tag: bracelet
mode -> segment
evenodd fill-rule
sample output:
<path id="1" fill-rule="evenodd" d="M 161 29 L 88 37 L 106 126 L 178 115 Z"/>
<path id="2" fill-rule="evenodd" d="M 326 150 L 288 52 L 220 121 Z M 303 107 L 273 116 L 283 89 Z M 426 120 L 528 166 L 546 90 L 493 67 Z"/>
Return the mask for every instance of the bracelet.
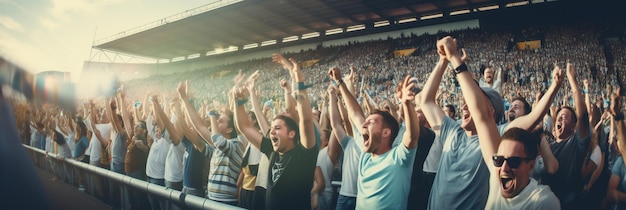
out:
<path id="1" fill-rule="evenodd" d="M 305 82 L 298 82 L 297 85 L 297 90 L 305 90 L 311 87 L 313 86 L 311 84 L 307 85 L 303 83 Z"/>
<path id="2" fill-rule="evenodd" d="M 242 100 L 237 99 L 237 106 L 239 106 L 243 105 L 249 101 L 249 99 L 247 98 L 243 99 L 240 99 Z"/>
<path id="3" fill-rule="evenodd" d="M 581 91 L 585 94 L 588 94 L 590 92 L 586 89 L 584 89 Z"/>
<path id="4" fill-rule="evenodd" d="M 463 72 L 468 71 L 468 68 L 466 64 L 464 63 L 461 64 L 461 65 L 455 68 L 454 67 L 455 74 L 458 74 Z"/>
<path id="5" fill-rule="evenodd" d="M 335 86 L 339 87 L 339 85 L 344 84 L 346 83 L 343 83 L 343 79 L 339 79 L 341 80 L 337 80 L 337 82 L 333 81 L 334 84 L 335 82 Z"/>
<path id="6" fill-rule="evenodd" d="M 210 117 L 213 116 L 217 116 L 218 113 L 216 112 L 218 111 L 212 110 L 208 112 L 210 113 L 206 114 Z"/>

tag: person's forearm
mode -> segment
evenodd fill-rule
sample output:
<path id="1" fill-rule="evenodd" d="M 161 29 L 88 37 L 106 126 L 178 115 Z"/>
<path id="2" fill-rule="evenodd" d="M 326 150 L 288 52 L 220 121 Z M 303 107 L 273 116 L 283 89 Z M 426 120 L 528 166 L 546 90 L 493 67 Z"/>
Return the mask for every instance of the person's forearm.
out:
<path id="1" fill-rule="evenodd" d="M 285 104 L 285 108 L 290 115 L 294 120 L 298 121 L 297 117 L 298 117 L 297 111 L 295 109 L 296 105 L 296 101 L 293 97 L 290 90 L 286 89 L 285 90 L 284 96 Z"/>
<path id="2" fill-rule="evenodd" d="M 132 122 L 131 122 L 129 114 L 128 109 L 125 108 L 125 97 L 121 96 L 120 95 L 119 100 L 122 105 L 123 106 L 119 106 L 119 107 L 121 111 L 122 119 L 124 123 L 125 127 L 124 128 L 128 136 L 128 139 L 132 139 L 130 138 L 133 134 L 133 127 L 134 123 Z M 134 118 L 138 120 L 140 119 Z"/>
<path id="3" fill-rule="evenodd" d="M 617 140 L 620 153 L 621 154 L 623 155 L 626 154 L 626 126 L 623 120 L 614 120 L 615 122 L 617 136 Z"/>
<path id="4" fill-rule="evenodd" d="M 448 64 L 448 61 L 443 58 L 440 58 L 438 62 L 434 68 L 432 73 L 430 74 L 428 79 L 424 85 L 424 88 L 422 92 L 423 96 L 422 95 L 421 100 L 420 104 L 422 104 L 427 101 L 435 101 L 436 94 L 442 79 L 443 75 Z"/>
<path id="5" fill-rule="evenodd" d="M 572 96 L 574 97 L 574 100 L 577 118 L 580 119 L 577 123 L 577 129 L 578 133 L 581 138 L 585 138 L 589 136 L 589 121 L 584 119 L 588 119 L 588 113 L 584 99 L 574 75 L 568 75 L 568 79 L 571 89 Z M 572 65 L 570 68 L 574 68 Z"/>
<path id="6" fill-rule="evenodd" d="M 250 98 L 252 108 L 256 116 L 256 119 L 263 134 L 269 130 L 269 123 L 266 117 L 265 118 L 265 114 L 262 110 L 260 102 L 258 95 L 257 95 L 252 92 L 251 91 Z"/>
<path id="7" fill-rule="evenodd" d="M 299 120 L 299 126 L 301 134 L 301 138 L 300 139 L 302 146 L 308 149 L 315 147 L 316 142 L 314 130 L 313 118 L 311 108 L 310 101 L 309 101 L 306 89 L 298 89 L 296 93 L 297 109 Z"/>
<path id="8" fill-rule="evenodd" d="M 406 148 L 411 149 L 416 148 L 418 143 L 420 132 L 419 120 L 415 111 L 414 110 L 414 106 L 412 101 L 404 101 L 403 104 L 403 109 L 407 131 L 403 137 L 403 143 Z"/>
<path id="9" fill-rule="evenodd" d="M 543 117 L 547 112 L 559 89 L 561 84 L 557 83 L 553 83 L 548 89 L 541 99 L 537 103 L 532 111 L 527 115 L 521 117 L 515 120 L 509 124 L 508 128 L 516 127 L 521 128 L 525 130 L 530 130 L 533 128 L 535 128 L 538 123 L 542 123 Z"/>
<path id="10" fill-rule="evenodd" d="M 339 83 L 338 87 L 340 91 L 346 107 L 346 110 L 351 121 L 351 123 L 357 124 L 361 124 L 364 118 L 364 115 L 362 110 L 355 97 L 350 92 L 347 87 L 345 83 Z"/>
<path id="11" fill-rule="evenodd" d="M 598 163 L 598 167 L 596 167 L 591 176 L 587 184 L 586 184 L 588 188 L 591 188 L 595 184 L 599 177 L 602 172 L 605 163 L 604 154 L 601 155 L 601 161 L 599 165 Z"/>
<path id="12" fill-rule="evenodd" d="M 354 136 L 352 125 L 347 111 L 341 100 L 338 98 L 337 105 L 341 119 L 341 120 L 343 123 L 343 127 L 346 135 L 353 136 Z"/>
<path id="13" fill-rule="evenodd" d="M 554 174 L 558 171 L 559 165 L 558 161 L 552 152 L 552 151 L 549 144 L 546 139 L 544 135 L 540 141 L 540 153 L 543 158 L 544 162 L 545 169 L 548 174 Z"/>

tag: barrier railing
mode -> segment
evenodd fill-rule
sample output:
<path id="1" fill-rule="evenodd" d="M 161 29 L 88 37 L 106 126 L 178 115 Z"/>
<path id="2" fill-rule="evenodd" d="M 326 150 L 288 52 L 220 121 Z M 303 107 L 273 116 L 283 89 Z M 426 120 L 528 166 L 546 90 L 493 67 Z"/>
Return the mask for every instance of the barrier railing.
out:
<path id="1" fill-rule="evenodd" d="M 165 204 L 163 210 L 188 209 L 197 209 L 208 210 L 212 209 L 229 210 L 238 210 L 242 208 L 221 203 L 192 195 L 187 194 L 142 180 L 137 179 L 105 169 L 91 165 L 72 159 L 62 159 L 55 154 L 48 154 L 44 151 L 27 145 L 23 145 L 36 166 L 55 175 L 61 181 L 63 181 L 78 188 L 84 186 L 84 192 L 99 199 L 114 209 L 131 209 L 130 202 L 125 194 L 131 190 L 153 196 L 159 199 Z M 121 193 L 115 195 L 116 199 L 106 195 L 109 190 L 114 190 Z M 112 183 L 115 184 L 104 184 L 101 181 Z"/>

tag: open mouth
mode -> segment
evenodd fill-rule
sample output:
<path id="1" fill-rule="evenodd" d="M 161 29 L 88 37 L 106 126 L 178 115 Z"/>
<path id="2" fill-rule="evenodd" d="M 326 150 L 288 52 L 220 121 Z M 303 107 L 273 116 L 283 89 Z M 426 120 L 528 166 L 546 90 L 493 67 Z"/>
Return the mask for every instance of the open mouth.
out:
<path id="1" fill-rule="evenodd" d="M 278 142 L 278 138 L 276 137 L 271 137 L 270 140 L 271 140 L 273 145 L 276 145 Z"/>
<path id="2" fill-rule="evenodd" d="M 513 184 L 513 178 L 507 177 L 501 177 L 501 180 L 502 190 L 506 192 L 512 190 Z"/>
<path id="3" fill-rule="evenodd" d="M 516 117 L 515 112 L 511 112 L 513 111 L 509 112 L 509 116 L 507 117 L 509 117 L 509 121 L 513 121 Z"/>
<path id="4" fill-rule="evenodd" d="M 560 123 L 559 122 L 556 126 L 558 132 L 561 133 L 563 132 L 563 125 Z"/>
<path id="5" fill-rule="evenodd" d="M 370 137 L 369 134 L 365 133 L 366 134 L 362 134 L 362 135 L 364 142 L 364 143 L 368 142 Z"/>

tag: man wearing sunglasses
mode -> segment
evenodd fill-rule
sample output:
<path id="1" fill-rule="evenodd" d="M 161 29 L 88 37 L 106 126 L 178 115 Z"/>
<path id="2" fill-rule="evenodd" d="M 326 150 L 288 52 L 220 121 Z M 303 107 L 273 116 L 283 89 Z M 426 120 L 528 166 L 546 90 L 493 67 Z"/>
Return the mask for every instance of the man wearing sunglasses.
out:
<path id="1" fill-rule="evenodd" d="M 489 106 L 483 106 L 488 97 L 477 84 L 456 50 L 457 46 L 456 40 L 451 37 L 445 37 L 437 42 L 438 52 L 446 58 L 452 64 L 465 99 L 467 108 L 471 114 L 480 146 L 480 150 L 485 163 L 494 163 L 486 165 L 490 172 L 489 193 L 485 209 L 560 209 L 559 201 L 553 193 L 545 186 L 538 185 L 536 181 L 529 177 L 534 165 L 534 160 L 537 155 L 538 138 L 523 129 L 512 128 L 505 132 L 501 140 L 494 114 L 494 108 Z"/>

